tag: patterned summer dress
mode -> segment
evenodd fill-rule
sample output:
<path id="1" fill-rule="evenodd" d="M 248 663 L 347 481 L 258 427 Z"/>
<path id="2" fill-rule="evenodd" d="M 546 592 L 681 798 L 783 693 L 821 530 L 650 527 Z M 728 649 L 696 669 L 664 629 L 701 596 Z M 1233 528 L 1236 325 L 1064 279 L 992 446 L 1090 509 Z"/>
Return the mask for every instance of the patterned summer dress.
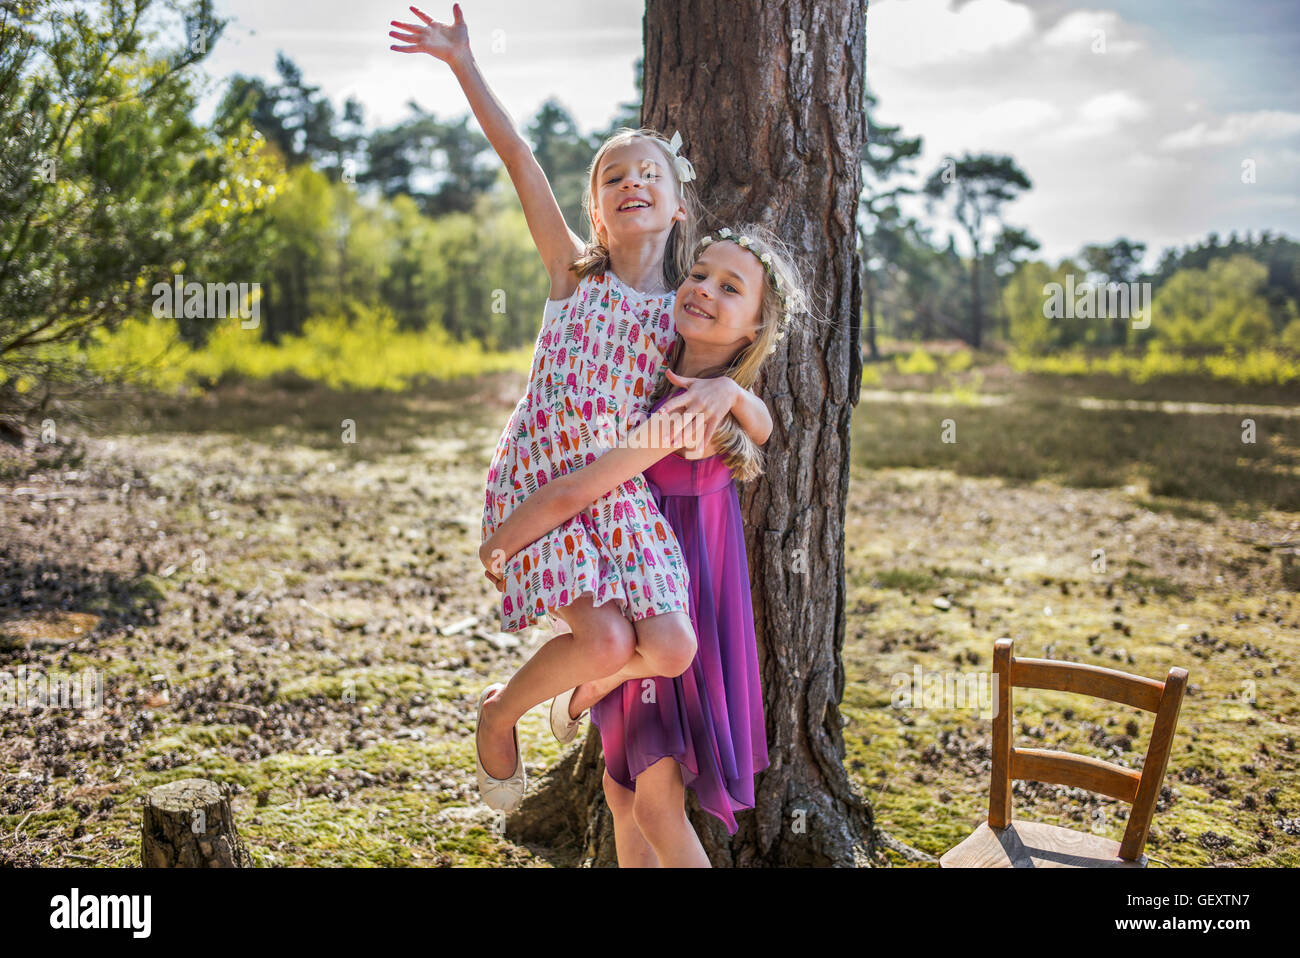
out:
<path id="1" fill-rule="evenodd" d="M 667 353 L 677 334 L 672 315 L 674 292 L 650 297 L 623 284 L 611 272 L 582 279 L 568 300 L 547 300 L 526 393 L 519 401 L 497 445 L 487 476 L 482 532 L 484 541 L 520 502 L 551 479 L 588 464 L 616 445 L 649 414 L 649 399 Z M 514 556 L 505 566 L 501 613 L 502 630 L 519 632 L 553 609 L 566 606 L 585 593 L 592 593 L 597 606 L 614 599 L 632 621 L 667 612 L 689 613 L 688 574 L 675 534 L 660 512 L 642 477 L 638 474 Z"/>

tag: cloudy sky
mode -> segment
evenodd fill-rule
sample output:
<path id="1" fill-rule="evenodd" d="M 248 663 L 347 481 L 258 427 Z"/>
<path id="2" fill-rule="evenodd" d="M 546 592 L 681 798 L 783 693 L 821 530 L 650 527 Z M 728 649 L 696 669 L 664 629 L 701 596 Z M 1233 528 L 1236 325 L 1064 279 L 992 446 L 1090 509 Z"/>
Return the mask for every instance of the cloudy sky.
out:
<path id="1" fill-rule="evenodd" d="M 1028 228 L 1052 259 L 1121 235 L 1148 243 L 1150 262 L 1162 247 L 1197 240 L 1208 232 L 1270 228 L 1300 238 L 1300 4 L 1293 0 L 1100 0 L 1095 4 L 1048 0 L 871 0 L 868 17 L 868 80 L 881 100 L 880 117 L 925 140 L 920 173 L 931 171 L 947 152 L 982 151 L 1011 154 L 1035 187 L 1007 209 L 1008 221 Z M 398 121 L 412 98 L 439 115 L 454 116 L 467 108 L 446 67 L 426 56 L 390 52 L 389 20 L 412 18 L 404 3 L 370 0 L 217 0 L 219 13 L 232 20 L 206 67 L 216 82 L 235 72 L 274 78 L 275 51 L 283 50 L 339 108 L 348 94 L 365 104 L 368 126 Z M 467 0 L 463 5 L 477 59 L 498 95 L 521 125 L 549 95 L 561 99 L 585 130 L 601 125 L 634 93 L 632 64 L 640 53 L 643 3 L 637 0 Z M 433 17 L 450 19 L 450 2 L 421 7 Z M 1244 169 L 1253 170 L 1254 183 L 1242 182 Z"/>

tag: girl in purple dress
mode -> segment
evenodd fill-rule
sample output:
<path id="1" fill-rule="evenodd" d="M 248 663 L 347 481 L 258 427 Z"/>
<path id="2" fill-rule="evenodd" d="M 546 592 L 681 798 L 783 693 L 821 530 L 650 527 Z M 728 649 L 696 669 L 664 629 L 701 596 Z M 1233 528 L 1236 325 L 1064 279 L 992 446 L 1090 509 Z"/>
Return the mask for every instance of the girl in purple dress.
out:
<path id="1" fill-rule="evenodd" d="M 480 553 L 491 579 L 500 563 L 621 484 L 642 473 L 661 512 L 677 536 L 689 571 L 690 618 L 699 641 L 689 669 L 671 679 L 655 674 L 636 659 L 608 678 L 585 683 L 552 705 L 552 727 L 564 742 L 577 725 L 572 712 L 589 708 L 601 735 L 606 764 L 604 789 L 614 820 L 620 866 L 709 866 L 709 861 L 685 813 L 684 788 L 691 787 L 702 807 L 736 832 L 735 811 L 754 806 L 754 775 L 769 765 L 743 528 L 735 482 L 751 479 L 761 473 L 761 451 L 730 417 L 710 437 L 692 429 L 692 416 L 682 416 L 679 389 L 703 379 L 728 377 L 744 388 L 752 386 L 803 297 L 790 255 L 761 227 L 748 226 L 704 238 L 686 280 L 678 287 L 674 310 L 678 337 L 667 357 L 668 378 L 655 391 L 651 415 L 628 435 L 626 443 L 535 492 L 501 524 Z"/>

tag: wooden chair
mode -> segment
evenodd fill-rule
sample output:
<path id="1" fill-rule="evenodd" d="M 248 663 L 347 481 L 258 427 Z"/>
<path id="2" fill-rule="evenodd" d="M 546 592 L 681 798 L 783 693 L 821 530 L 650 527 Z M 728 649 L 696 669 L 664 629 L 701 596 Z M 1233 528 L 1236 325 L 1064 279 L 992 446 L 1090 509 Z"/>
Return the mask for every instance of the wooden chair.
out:
<path id="1" fill-rule="evenodd" d="M 1085 664 L 1013 657 L 1011 639 L 1000 639 L 995 644 L 994 673 L 997 677 L 997 710 L 993 720 L 993 756 L 988 820 L 940 858 L 940 867 L 1145 867 L 1147 860 L 1143 853 L 1155 805 L 1165 773 L 1188 674 L 1184 668 L 1171 668 L 1164 682 Z M 1080 693 L 1154 712 L 1156 717 L 1142 772 L 1089 757 L 1051 750 L 1012 747 L 1012 687 L 1035 688 Z M 1122 842 L 1067 828 L 1012 819 L 1011 780 L 1031 780 L 1082 788 L 1130 803 L 1132 808 Z"/>

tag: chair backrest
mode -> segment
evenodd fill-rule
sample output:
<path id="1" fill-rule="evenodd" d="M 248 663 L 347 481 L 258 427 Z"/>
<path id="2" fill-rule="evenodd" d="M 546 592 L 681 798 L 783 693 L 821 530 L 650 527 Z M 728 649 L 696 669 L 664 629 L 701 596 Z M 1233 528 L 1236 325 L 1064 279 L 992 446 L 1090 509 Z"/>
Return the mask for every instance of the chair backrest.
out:
<path id="1" fill-rule="evenodd" d="M 1131 803 L 1132 809 L 1121 845 L 1120 858 L 1132 862 L 1142 854 L 1168 761 L 1188 674 L 1184 668 L 1171 668 L 1164 682 L 1086 664 L 1014 657 L 1012 640 L 1004 638 L 995 643 L 994 672 L 997 677 L 997 709 L 993 722 L 992 774 L 988 826 L 1002 829 L 1011 822 L 1011 780 L 1032 780 L 1081 788 Z M 1012 747 L 1012 687 L 1066 691 L 1100 698 L 1152 712 L 1157 716 L 1141 773 L 1099 759 L 1058 751 Z"/>

